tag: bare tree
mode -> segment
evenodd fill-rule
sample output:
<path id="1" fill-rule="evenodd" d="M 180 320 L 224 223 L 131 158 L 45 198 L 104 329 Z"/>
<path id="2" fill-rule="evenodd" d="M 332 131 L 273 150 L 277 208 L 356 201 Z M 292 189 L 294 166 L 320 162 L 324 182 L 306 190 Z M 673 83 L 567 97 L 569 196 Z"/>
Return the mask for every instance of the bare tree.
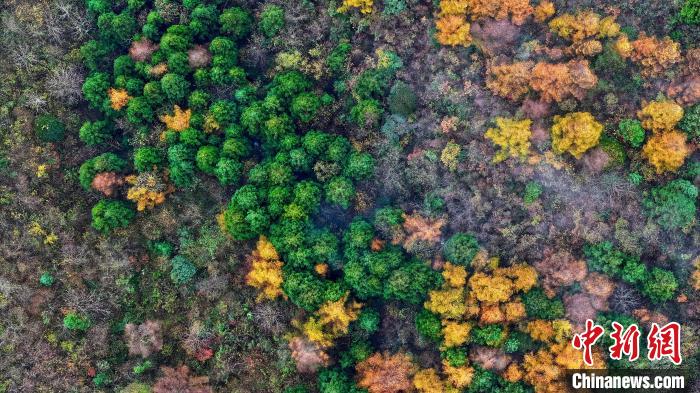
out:
<path id="1" fill-rule="evenodd" d="M 72 65 L 70 66 L 56 68 L 48 78 L 45 86 L 49 94 L 54 98 L 61 100 L 69 105 L 74 105 L 81 99 L 82 95 L 81 89 L 85 77 L 78 67 Z"/>

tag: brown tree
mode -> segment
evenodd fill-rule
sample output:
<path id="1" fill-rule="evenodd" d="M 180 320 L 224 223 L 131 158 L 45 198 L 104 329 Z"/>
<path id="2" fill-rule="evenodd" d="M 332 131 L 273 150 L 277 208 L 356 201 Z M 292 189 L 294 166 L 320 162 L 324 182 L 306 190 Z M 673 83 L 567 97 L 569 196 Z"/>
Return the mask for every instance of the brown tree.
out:
<path id="1" fill-rule="evenodd" d="M 390 393 L 409 392 L 413 390 L 412 377 L 416 370 L 412 362 L 411 357 L 406 354 L 398 353 L 393 355 L 376 353 L 363 361 L 357 364 L 356 369 L 358 376 L 358 386 L 365 388 L 371 393 Z"/>
<path id="2" fill-rule="evenodd" d="M 156 382 L 152 389 L 154 393 L 212 393 L 213 389 L 208 384 L 209 377 L 200 377 L 190 375 L 190 370 L 188 366 L 183 365 L 177 368 L 165 367 L 160 368 L 163 374 Z"/>
<path id="3" fill-rule="evenodd" d="M 161 350 L 163 345 L 163 341 L 161 323 L 158 321 L 147 320 L 143 324 L 137 325 L 130 323 L 125 326 L 125 335 L 130 355 L 139 355 L 145 358 L 149 356 L 153 353 Z"/>

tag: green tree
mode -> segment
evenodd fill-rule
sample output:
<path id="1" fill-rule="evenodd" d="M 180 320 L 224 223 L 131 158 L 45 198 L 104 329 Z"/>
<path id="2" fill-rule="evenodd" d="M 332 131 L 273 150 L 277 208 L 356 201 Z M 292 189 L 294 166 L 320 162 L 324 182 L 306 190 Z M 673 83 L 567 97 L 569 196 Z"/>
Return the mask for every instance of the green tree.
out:
<path id="1" fill-rule="evenodd" d="M 190 282 L 195 275 L 197 270 L 194 264 L 185 257 L 181 255 L 177 255 L 171 259 L 171 270 L 170 277 L 173 283 L 177 285 L 181 285 Z"/>
<path id="2" fill-rule="evenodd" d="M 469 266 L 479 249 L 479 245 L 476 239 L 472 234 L 464 233 L 457 233 L 451 237 L 444 243 L 443 250 L 443 254 L 447 261 L 466 266 Z"/>
<path id="3" fill-rule="evenodd" d="M 476 344 L 494 347 L 499 346 L 505 339 L 507 335 L 502 325 L 494 324 L 474 327 L 471 332 L 471 341 Z"/>
<path id="4" fill-rule="evenodd" d="M 549 299 L 541 288 L 535 288 L 522 295 L 522 299 L 528 316 L 534 318 L 550 320 L 560 318 L 564 316 L 564 307 L 562 301 L 556 298 Z"/>
<path id="5" fill-rule="evenodd" d="M 113 132 L 113 129 L 110 122 L 106 120 L 98 120 L 93 122 L 87 121 L 81 127 L 79 131 L 79 137 L 87 146 L 96 146 L 107 142 L 111 140 Z"/>
<path id="6" fill-rule="evenodd" d="M 354 123 L 362 128 L 371 129 L 376 128 L 383 113 L 383 110 L 377 100 L 373 99 L 367 99 L 359 101 L 355 106 L 351 107 L 350 118 Z"/>
<path id="7" fill-rule="evenodd" d="M 192 151 L 188 146 L 181 144 L 171 146 L 168 150 L 168 158 L 170 173 L 170 179 L 176 186 L 184 188 L 191 187 L 194 183 L 195 178 L 194 165 L 192 161 Z"/>
<path id="8" fill-rule="evenodd" d="M 689 139 L 696 141 L 700 141 L 700 103 L 692 106 L 688 108 L 684 111 L 684 115 L 678 125 L 678 128 L 683 131 L 687 134 Z M 700 4 L 697 8 L 700 9 Z"/>
<path id="9" fill-rule="evenodd" d="M 271 38 L 278 34 L 285 24 L 285 14 L 282 8 L 273 4 L 268 4 L 263 9 L 260 15 L 258 26 L 260 30 L 266 37 Z"/>
<path id="10" fill-rule="evenodd" d="M 44 142 L 59 142 L 64 139 L 65 127 L 55 116 L 46 114 L 37 117 L 35 121 L 35 131 L 38 138 Z"/>
<path id="11" fill-rule="evenodd" d="M 106 234 L 117 228 L 127 227 L 135 214 L 133 209 L 125 202 L 117 200 L 110 200 L 102 199 L 92 209 L 92 227 L 104 234 Z"/>
<path id="12" fill-rule="evenodd" d="M 202 146 L 198 151 L 196 155 L 196 162 L 197 166 L 202 172 L 213 175 L 215 171 L 216 166 L 219 161 L 219 154 L 218 149 L 214 146 Z"/>
<path id="13" fill-rule="evenodd" d="M 687 24 L 700 24 L 700 0 L 686 0 L 678 15 L 681 22 Z"/>
<path id="14" fill-rule="evenodd" d="M 381 317 L 378 311 L 373 308 L 363 308 L 358 318 L 357 322 L 357 326 L 365 332 L 370 334 L 376 332 L 379 328 Z"/>
<path id="15" fill-rule="evenodd" d="M 643 143 L 645 139 L 646 135 L 644 130 L 641 124 L 638 120 L 634 119 L 625 119 L 620 121 L 618 127 L 618 131 L 623 140 L 631 146 L 635 148 L 640 147 Z"/>
<path id="16" fill-rule="evenodd" d="M 152 171 L 154 167 L 158 167 L 162 164 L 163 158 L 161 152 L 157 148 L 146 146 L 148 147 L 142 147 L 135 149 L 133 156 L 135 169 L 139 172 L 145 172 Z"/>
<path id="17" fill-rule="evenodd" d="M 534 181 L 529 181 L 526 185 L 524 194 L 523 199 L 524 203 L 527 205 L 532 203 L 539 198 L 543 191 L 542 186 L 538 183 Z"/>
<path id="18" fill-rule="evenodd" d="M 131 123 L 139 125 L 140 124 L 149 124 L 155 120 L 154 112 L 149 102 L 145 97 L 141 96 L 130 99 L 127 105 L 127 118 Z"/>
<path id="19" fill-rule="evenodd" d="M 328 182 L 325 187 L 325 192 L 326 198 L 330 203 L 339 205 L 345 209 L 349 208 L 352 198 L 354 197 L 355 191 L 354 187 L 351 181 L 344 177 L 335 177 Z"/>
<path id="20" fill-rule="evenodd" d="M 390 90 L 388 98 L 389 109 L 392 114 L 397 114 L 406 117 L 415 112 L 417 105 L 417 97 L 409 85 L 402 81 L 396 81 Z"/>
<path id="21" fill-rule="evenodd" d="M 85 98 L 93 109 L 103 109 L 105 106 L 105 100 L 107 100 L 107 91 L 110 87 L 110 79 L 108 74 L 99 72 L 96 72 L 87 77 L 83 83 L 82 90 Z"/>
<path id="22" fill-rule="evenodd" d="M 415 321 L 417 331 L 420 335 L 438 343 L 442 338 L 442 325 L 439 316 L 425 309 L 422 309 L 417 315 Z"/>
<path id="23" fill-rule="evenodd" d="M 373 174 L 375 166 L 375 160 L 369 153 L 354 152 L 350 154 L 347 163 L 344 169 L 344 175 L 355 180 L 361 180 L 369 178 Z"/>
<path id="24" fill-rule="evenodd" d="M 220 27 L 222 32 L 231 36 L 235 40 L 242 38 L 250 32 L 252 25 L 252 17 L 247 11 L 239 7 L 232 7 L 223 11 L 219 17 Z"/>
<path id="25" fill-rule="evenodd" d="M 384 287 L 384 297 L 387 299 L 394 299 L 413 304 L 418 304 L 423 302 L 429 290 L 435 288 L 442 282 L 442 278 L 439 274 L 424 263 L 417 260 L 413 260 L 408 264 L 400 267 L 391 273 Z"/>
<path id="26" fill-rule="evenodd" d="M 342 72 L 345 70 L 352 48 L 352 46 L 347 42 L 341 42 L 332 50 L 327 59 L 326 62 L 329 68 L 332 72 L 337 74 Z"/>
<path id="27" fill-rule="evenodd" d="M 678 287 L 678 283 L 673 273 L 669 271 L 655 267 L 651 271 L 648 278 L 643 282 L 641 290 L 643 294 L 651 299 L 655 303 L 662 303 L 671 299 L 672 299 Z"/>
<path id="28" fill-rule="evenodd" d="M 663 186 L 652 189 L 650 194 L 644 201 L 644 205 L 647 210 L 648 216 L 655 220 L 663 228 L 668 230 L 682 228 L 690 226 L 695 220 L 696 212 L 696 202 L 698 195 L 698 191 L 697 187 L 687 180 L 681 179 L 676 179 Z"/>
<path id="29" fill-rule="evenodd" d="M 187 95 L 190 87 L 190 83 L 181 75 L 173 73 L 167 73 L 162 77 L 161 82 L 162 89 L 166 97 L 172 102 L 179 102 L 183 100 Z"/>
<path id="30" fill-rule="evenodd" d="M 216 163 L 216 167 L 214 169 L 214 174 L 222 185 L 231 185 L 235 184 L 239 182 L 242 175 L 243 169 L 243 164 L 235 160 L 228 158 L 223 157 Z"/>
<path id="31" fill-rule="evenodd" d="M 315 116 L 321 104 L 320 98 L 316 95 L 312 93 L 303 93 L 292 99 L 291 112 L 294 116 L 294 117 L 306 123 L 310 122 Z"/>
<path id="32" fill-rule="evenodd" d="M 85 331 L 89 329 L 92 324 L 90 320 L 87 316 L 74 312 L 70 312 L 65 315 L 63 321 L 63 325 L 66 329 L 70 330 L 81 331 Z"/>

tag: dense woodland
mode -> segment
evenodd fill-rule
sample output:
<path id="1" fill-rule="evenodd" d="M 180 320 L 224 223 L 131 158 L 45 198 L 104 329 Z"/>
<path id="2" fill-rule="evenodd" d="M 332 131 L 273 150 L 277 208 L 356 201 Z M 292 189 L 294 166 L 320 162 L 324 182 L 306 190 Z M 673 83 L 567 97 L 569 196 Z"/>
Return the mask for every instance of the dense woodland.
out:
<path id="1" fill-rule="evenodd" d="M 697 205 L 700 177 L 700 0 L 603 0 L 4 0 L 0 6 L 0 365 L 0 393 L 33 392 L 207 393 L 212 392 L 348 393 L 561 393 L 565 369 L 677 368 L 669 360 L 649 361 L 644 350 L 637 362 L 609 359 L 609 336 L 596 343 L 592 368 L 570 342 L 589 318 L 610 330 L 613 322 L 639 325 L 645 338 L 651 324 L 681 323 L 683 369 L 700 369 L 700 236 Z"/>

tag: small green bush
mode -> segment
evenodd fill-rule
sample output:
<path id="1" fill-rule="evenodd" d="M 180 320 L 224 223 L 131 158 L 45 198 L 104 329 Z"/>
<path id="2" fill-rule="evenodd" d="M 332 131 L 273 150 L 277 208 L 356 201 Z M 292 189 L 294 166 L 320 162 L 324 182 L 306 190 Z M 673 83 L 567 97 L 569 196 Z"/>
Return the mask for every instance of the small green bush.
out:
<path id="1" fill-rule="evenodd" d="M 35 131 L 38 138 L 44 142 L 59 142 L 64 139 L 65 131 L 65 126 L 55 117 L 51 115 L 39 115 L 35 121 Z"/>
<path id="2" fill-rule="evenodd" d="M 686 0 L 684 4 L 679 13 L 679 19 L 682 23 L 691 24 L 700 24 L 700 0 Z"/>
<path id="3" fill-rule="evenodd" d="M 538 183 L 534 181 L 531 181 L 526 184 L 525 191 L 523 196 L 523 200 L 526 205 L 530 204 L 537 200 L 540 196 L 542 194 L 543 190 L 542 186 Z"/>
<path id="4" fill-rule="evenodd" d="M 522 299 L 528 316 L 534 318 L 550 320 L 560 318 L 564 316 L 564 306 L 561 300 L 555 298 L 549 299 L 541 288 L 535 288 L 522 295 Z"/>
<path id="5" fill-rule="evenodd" d="M 417 103 L 417 98 L 411 87 L 403 81 L 396 81 L 390 90 L 388 99 L 390 113 L 400 115 L 407 117 L 416 111 Z"/>
<path id="6" fill-rule="evenodd" d="M 63 320 L 63 325 L 66 329 L 70 330 L 81 331 L 86 331 L 91 327 L 92 323 L 88 317 L 74 312 L 70 312 L 66 314 Z"/>
<path id="7" fill-rule="evenodd" d="M 635 148 L 640 147 L 643 143 L 645 139 L 645 132 L 641 124 L 638 120 L 634 119 L 626 119 L 619 122 L 618 131 L 623 140 L 631 146 Z"/>
<path id="8" fill-rule="evenodd" d="M 266 37 L 271 38 L 278 34 L 285 24 L 285 14 L 283 9 L 277 5 L 269 4 L 271 5 L 266 5 L 260 15 L 260 18 L 258 26 L 260 30 Z"/>
<path id="9" fill-rule="evenodd" d="M 447 261 L 465 266 L 469 266 L 479 249 L 479 245 L 476 239 L 472 234 L 466 233 L 457 233 L 451 237 L 444 243 L 443 250 L 443 254 Z"/>
<path id="10" fill-rule="evenodd" d="M 188 259 L 181 255 L 177 255 L 171 259 L 171 270 L 170 277 L 173 283 L 180 285 L 188 283 L 193 278 L 196 273 L 196 268 Z"/>
<path id="11" fill-rule="evenodd" d="M 696 211 L 696 202 L 698 195 L 698 188 L 692 183 L 683 179 L 676 179 L 663 186 L 652 189 L 650 194 L 644 201 L 648 216 L 655 220 L 662 228 L 669 230 L 683 228 L 690 225 L 695 221 Z"/>
<path id="12" fill-rule="evenodd" d="M 106 234 L 117 228 L 126 227 L 134 217 L 135 213 L 131 207 L 125 202 L 117 200 L 110 200 L 102 199 L 92 209 L 92 227 L 104 234 Z"/>

